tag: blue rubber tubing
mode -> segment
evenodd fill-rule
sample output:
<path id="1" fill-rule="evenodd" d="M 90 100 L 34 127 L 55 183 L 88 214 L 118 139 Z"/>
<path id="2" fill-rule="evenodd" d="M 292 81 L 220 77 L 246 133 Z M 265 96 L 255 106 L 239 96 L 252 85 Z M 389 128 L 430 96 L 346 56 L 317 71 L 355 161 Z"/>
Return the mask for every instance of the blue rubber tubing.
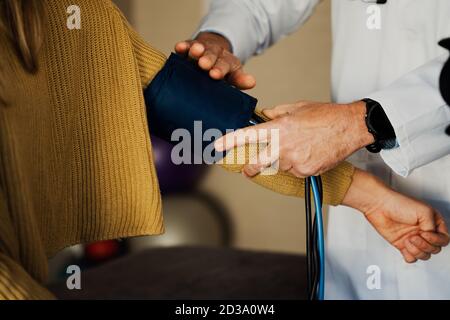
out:
<path id="1" fill-rule="evenodd" d="M 325 286 L 325 251 L 324 228 L 323 221 L 322 206 L 317 179 L 316 177 L 311 177 L 311 183 L 313 192 L 315 207 L 315 213 L 317 224 L 318 247 L 320 263 L 319 287 L 318 292 L 318 300 L 324 300 Z"/>

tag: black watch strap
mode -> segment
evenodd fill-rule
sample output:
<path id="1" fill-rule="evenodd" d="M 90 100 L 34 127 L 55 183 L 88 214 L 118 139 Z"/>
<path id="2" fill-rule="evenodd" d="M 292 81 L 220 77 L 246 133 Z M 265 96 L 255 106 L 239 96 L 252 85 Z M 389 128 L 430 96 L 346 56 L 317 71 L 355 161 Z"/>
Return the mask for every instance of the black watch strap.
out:
<path id="1" fill-rule="evenodd" d="M 384 149 L 393 149 L 396 145 L 396 138 L 395 131 L 382 107 L 378 102 L 371 99 L 362 99 L 366 104 L 366 112 L 365 121 L 369 132 L 374 136 L 375 142 L 372 144 L 366 147 L 369 152 L 374 153 L 378 153 Z"/>

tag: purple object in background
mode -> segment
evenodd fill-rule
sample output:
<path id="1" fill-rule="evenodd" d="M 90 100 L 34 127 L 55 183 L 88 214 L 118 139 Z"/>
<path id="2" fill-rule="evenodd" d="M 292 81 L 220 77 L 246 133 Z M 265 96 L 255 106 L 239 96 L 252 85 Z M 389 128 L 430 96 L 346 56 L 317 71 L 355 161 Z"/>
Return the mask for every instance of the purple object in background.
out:
<path id="1" fill-rule="evenodd" d="M 188 164 L 176 165 L 171 161 L 171 153 L 173 145 L 153 135 L 151 137 L 155 165 L 162 194 L 178 193 L 191 191 L 196 188 L 199 183 L 205 175 L 208 169 L 208 166 L 203 164 L 201 165 Z"/>

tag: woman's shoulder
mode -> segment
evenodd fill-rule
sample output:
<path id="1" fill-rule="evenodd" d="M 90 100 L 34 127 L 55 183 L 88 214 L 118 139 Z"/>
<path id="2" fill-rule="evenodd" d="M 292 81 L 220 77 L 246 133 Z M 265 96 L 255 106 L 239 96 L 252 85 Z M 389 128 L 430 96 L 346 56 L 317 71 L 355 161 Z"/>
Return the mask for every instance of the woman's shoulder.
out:
<path id="1" fill-rule="evenodd" d="M 98 29 L 104 25 L 120 27 L 121 25 L 126 24 L 126 19 L 114 3 L 110 0 L 79 0 L 75 1 L 71 0 L 45 0 L 45 6 L 47 10 L 47 17 L 51 25 L 61 24 L 71 30 L 92 30 L 96 28 Z"/>
<path id="2" fill-rule="evenodd" d="M 77 1 L 69 0 L 44 0 L 45 5 L 50 8 L 55 9 L 62 9 L 66 8 L 68 12 L 70 7 L 78 7 L 85 10 L 92 12 L 108 12 L 108 11 L 112 12 L 116 12 L 118 9 L 116 5 L 114 4 L 112 0 L 75 0 Z"/>
<path id="3" fill-rule="evenodd" d="M 166 61 L 165 55 L 148 44 L 131 26 L 123 14 L 111 0 L 45 0 L 48 7 L 48 32 L 46 38 L 49 56 L 70 60 L 67 56 L 76 57 L 77 61 L 72 61 L 74 66 L 81 61 L 88 61 L 82 57 L 89 57 L 90 63 L 95 60 L 98 68 L 102 61 L 112 61 L 118 65 L 133 67 L 137 66 L 142 83 L 145 87 Z M 128 64 L 123 60 L 128 58 Z M 61 19 L 62 14 L 65 19 Z"/>

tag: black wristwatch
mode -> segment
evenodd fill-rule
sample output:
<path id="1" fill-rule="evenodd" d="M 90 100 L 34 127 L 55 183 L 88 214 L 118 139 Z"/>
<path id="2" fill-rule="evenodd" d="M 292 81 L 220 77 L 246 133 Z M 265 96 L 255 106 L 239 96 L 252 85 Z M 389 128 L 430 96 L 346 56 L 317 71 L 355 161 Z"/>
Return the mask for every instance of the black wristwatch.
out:
<path id="1" fill-rule="evenodd" d="M 396 147 L 397 143 L 395 131 L 386 114 L 382 107 L 378 102 L 371 99 L 362 99 L 366 104 L 366 112 L 365 121 L 369 132 L 373 135 L 375 139 L 374 143 L 366 147 L 369 152 L 374 153 L 378 153 L 384 149 L 392 149 Z"/>

